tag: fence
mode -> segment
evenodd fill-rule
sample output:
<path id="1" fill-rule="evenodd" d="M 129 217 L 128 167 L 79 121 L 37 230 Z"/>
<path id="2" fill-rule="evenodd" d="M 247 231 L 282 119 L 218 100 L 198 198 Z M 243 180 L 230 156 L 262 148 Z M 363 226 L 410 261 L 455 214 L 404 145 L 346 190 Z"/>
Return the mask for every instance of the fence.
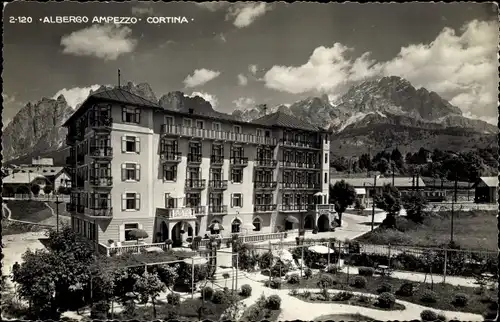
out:
<path id="1" fill-rule="evenodd" d="M 57 201 L 68 202 L 70 201 L 70 197 L 66 195 L 53 195 L 51 194 L 35 196 L 30 194 L 15 194 L 12 196 L 3 196 L 1 197 L 5 200 L 27 200 L 53 202 Z"/>

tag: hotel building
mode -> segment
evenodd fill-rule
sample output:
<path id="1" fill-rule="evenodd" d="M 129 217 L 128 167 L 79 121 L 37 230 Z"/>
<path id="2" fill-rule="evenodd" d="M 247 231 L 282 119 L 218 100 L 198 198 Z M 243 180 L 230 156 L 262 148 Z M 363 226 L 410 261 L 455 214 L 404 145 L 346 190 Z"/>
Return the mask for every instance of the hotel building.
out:
<path id="1" fill-rule="evenodd" d="M 332 219 L 331 206 L 327 204 L 329 189 L 329 133 L 282 112 L 266 115 L 252 122 L 237 121 L 233 116 L 215 111 L 201 99 L 195 98 L 179 110 L 165 108 L 119 88 L 92 94 L 64 124 L 68 129 L 66 144 L 71 148 L 67 162 L 73 177 L 73 187 L 68 210 L 72 213 L 72 228 L 97 243 L 106 244 L 112 240 L 126 245 L 131 238 L 130 231 L 134 229 L 144 229 L 149 235 L 145 242 L 160 242 L 171 238 L 177 245 L 188 237 L 214 233 L 214 225 L 223 227 L 222 236 L 235 232 L 254 234 L 284 231 L 297 232 L 299 228 L 329 230 Z"/>

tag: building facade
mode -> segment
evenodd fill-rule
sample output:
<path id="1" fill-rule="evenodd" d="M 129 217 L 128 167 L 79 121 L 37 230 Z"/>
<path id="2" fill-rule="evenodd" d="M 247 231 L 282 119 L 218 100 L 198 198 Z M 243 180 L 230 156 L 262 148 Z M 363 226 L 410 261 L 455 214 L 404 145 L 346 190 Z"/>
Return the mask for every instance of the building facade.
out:
<path id="1" fill-rule="evenodd" d="M 223 235 L 233 232 L 246 233 L 267 233 L 285 230 L 297 230 L 302 227 L 311 228 L 320 224 L 324 231 L 330 227 L 331 217 L 327 203 L 329 180 L 329 137 L 328 133 L 283 113 L 270 114 L 252 122 L 242 122 L 227 114 L 216 112 L 201 99 L 179 110 L 164 108 L 119 88 L 91 95 L 64 124 L 68 128 L 67 143 L 70 147 L 70 156 L 66 159 L 73 176 L 71 201 L 68 207 L 72 214 L 72 227 L 83 235 L 105 245 L 110 241 L 125 243 L 132 239 L 130 231 L 143 228 L 148 234 L 147 242 L 160 242 L 169 239 L 181 244 L 186 238 L 219 232 Z"/>

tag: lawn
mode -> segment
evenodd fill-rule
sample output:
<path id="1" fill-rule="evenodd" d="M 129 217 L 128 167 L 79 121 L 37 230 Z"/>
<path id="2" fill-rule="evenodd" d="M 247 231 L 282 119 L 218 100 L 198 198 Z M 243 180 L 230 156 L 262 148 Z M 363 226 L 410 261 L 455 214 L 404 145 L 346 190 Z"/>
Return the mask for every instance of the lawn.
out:
<path id="1" fill-rule="evenodd" d="M 13 219 L 37 223 L 41 222 L 47 219 L 52 217 L 52 212 L 43 202 L 39 201 L 27 200 L 8 200 L 7 206 L 12 212 L 11 218 Z"/>
<path id="2" fill-rule="evenodd" d="M 59 215 L 62 216 L 71 217 L 71 215 L 70 213 L 66 211 L 66 203 L 63 202 L 58 205 L 54 202 L 47 202 L 47 203 L 56 213 L 58 207 L 59 209 Z"/>
<path id="3" fill-rule="evenodd" d="M 451 212 L 440 212 L 438 213 L 433 213 L 425 219 L 423 224 L 417 224 L 402 218 L 398 218 L 397 223 L 397 229 L 385 229 L 380 227 L 356 239 L 361 243 L 384 245 L 402 245 L 428 247 L 434 247 L 448 244 L 450 240 L 451 216 Z M 454 240 L 464 249 L 498 251 L 497 237 L 498 232 L 497 227 L 497 212 L 493 211 L 476 211 L 462 212 L 455 212 L 454 219 Z"/>
<path id="4" fill-rule="evenodd" d="M 397 299 L 421 305 L 441 310 L 458 311 L 481 314 L 490 310 L 497 302 L 496 290 L 485 290 L 479 295 L 479 288 L 456 286 L 448 284 L 434 283 L 432 290 L 436 296 L 436 303 L 422 301 L 422 295 L 432 288 L 430 283 L 412 283 L 418 285 L 417 290 L 410 296 L 404 296 L 396 294 L 402 284 L 406 283 L 409 281 L 390 277 L 364 276 L 367 285 L 363 288 L 356 288 L 351 285 L 357 275 L 348 275 L 344 273 L 337 273 L 332 275 L 336 283 L 331 289 L 336 289 L 354 292 L 361 292 L 379 295 L 379 287 L 383 284 L 389 284 L 393 286 L 391 292 Z M 327 272 L 314 275 L 308 279 L 301 279 L 298 284 L 283 283 L 281 288 L 294 289 L 319 289 L 317 284 L 321 275 Z M 453 304 L 455 296 L 460 293 L 466 294 L 468 301 L 467 305 L 462 307 Z"/>

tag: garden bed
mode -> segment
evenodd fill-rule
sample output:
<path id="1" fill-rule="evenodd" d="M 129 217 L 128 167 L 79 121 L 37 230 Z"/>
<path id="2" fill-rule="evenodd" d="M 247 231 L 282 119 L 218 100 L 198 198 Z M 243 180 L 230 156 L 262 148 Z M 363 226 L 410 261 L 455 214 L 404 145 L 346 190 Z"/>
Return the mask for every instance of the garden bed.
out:
<path id="1" fill-rule="evenodd" d="M 367 322 L 374 321 L 374 320 L 368 317 L 364 316 L 360 314 L 332 314 L 330 315 L 323 315 L 313 320 L 314 322 L 327 321 L 369 321 Z"/>
<path id="2" fill-rule="evenodd" d="M 389 284 L 391 289 L 390 293 L 394 294 L 397 299 L 441 310 L 457 311 L 481 314 L 491 309 L 496 304 L 497 300 L 496 291 L 484 290 L 483 294 L 479 294 L 479 286 L 477 288 L 438 283 L 434 284 L 432 290 L 435 296 L 435 302 L 422 300 L 423 297 L 429 293 L 427 290 L 431 289 L 431 283 L 417 283 L 405 280 L 390 277 L 368 276 L 363 276 L 367 284 L 363 287 L 358 288 L 351 286 L 357 275 L 348 275 L 344 273 L 331 274 L 323 273 L 314 275 L 308 279 L 299 279 L 298 284 L 290 284 L 285 281 L 281 284 L 281 288 L 294 289 L 319 289 L 318 283 L 322 274 L 331 276 L 334 281 L 334 285 L 329 288 L 332 289 L 360 292 L 374 294 L 378 295 L 382 284 Z M 404 283 L 411 283 L 418 286 L 416 290 L 412 295 L 408 296 L 399 295 L 397 292 Z M 463 307 L 454 304 L 455 297 L 460 294 L 464 294 L 468 299 L 467 304 Z"/>

